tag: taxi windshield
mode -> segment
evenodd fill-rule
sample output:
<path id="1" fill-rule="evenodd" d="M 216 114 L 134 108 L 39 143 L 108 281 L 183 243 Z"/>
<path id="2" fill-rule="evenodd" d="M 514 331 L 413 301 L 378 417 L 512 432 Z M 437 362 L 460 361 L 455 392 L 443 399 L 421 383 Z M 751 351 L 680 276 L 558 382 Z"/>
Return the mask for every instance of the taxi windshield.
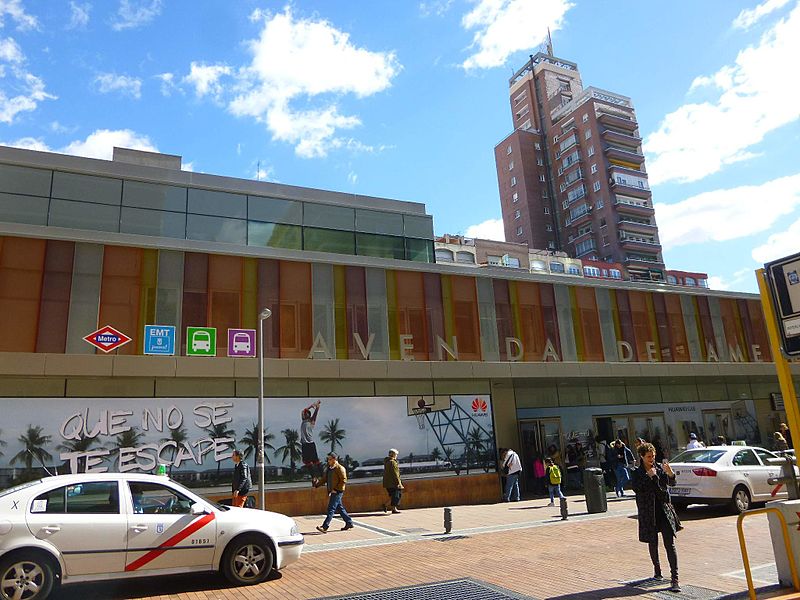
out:
<path id="1" fill-rule="evenodd" d="M 669 462 L 674 463 L 714 463 L 718 460 L 725 454 L 726 450 L 698 449 L 683 451 Z"/>

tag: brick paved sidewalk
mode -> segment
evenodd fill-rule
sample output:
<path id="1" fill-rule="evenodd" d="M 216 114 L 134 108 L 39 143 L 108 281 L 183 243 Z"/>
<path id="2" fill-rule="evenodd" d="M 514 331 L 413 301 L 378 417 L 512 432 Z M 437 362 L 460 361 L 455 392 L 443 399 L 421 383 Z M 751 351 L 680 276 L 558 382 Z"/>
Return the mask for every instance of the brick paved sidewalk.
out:
<path id="1" fill-rule="evenodd" d="M 151 598 L 192 600 L 276 598 L 305 599 L 343 595 L 469 577 L 531 597 L 558 600 L 577 599 L 652 598 L 651 592 L 623 585 L 627 581 L 648 578 L 652 573 L 646 545 L 638 542 L 633 499 L 610 500 L 608 513 L 587 515 L 584 500 L 573 497 L 569 503 L 572 516 L 562 523 L 557 508 L 546 508 L 547 499 L 504 504 L 453 507 L 453 536 L 443 536 L 442 508 L 407 510 L 396 516 L 378 512 L 353 514 L 357 528 L 341 533 L 338 518 L 326 535 L 315 531 L 323 516 L 296 518 L 301 529 L 306 535 L 306 548 L 299 562 L 285 569 L 279 576 L 263 584 L 247 588 L 230 588 L 217 576 L 171 577 L 111 584 L 83 585 L 64 588 L 63 597 L 74 600 L 90 598 Z M 736 518 L 717 509 L 697 507 L 689 510 L 677 543 L 682 584 L 728 593 L 746 591 L 736 531 Z M 770 585 L 770 565 L 774 562 L 766 519 L 757 517 L 744 522 L 751 562 L 765 580 L 756 581 L 758 586 Z"/>

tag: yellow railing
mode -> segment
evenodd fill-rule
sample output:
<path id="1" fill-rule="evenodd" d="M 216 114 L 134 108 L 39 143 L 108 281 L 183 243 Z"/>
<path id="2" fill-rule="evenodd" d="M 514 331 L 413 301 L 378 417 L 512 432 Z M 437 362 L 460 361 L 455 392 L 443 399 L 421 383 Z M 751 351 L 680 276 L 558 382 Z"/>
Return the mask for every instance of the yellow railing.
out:
<path id="1" fill-rule="evenodd" d="M 777 508 L 772 507 L 760 509 L 752 510 L 740 514 L 737 520 L 737 528 L 740 546 L 748 587 L 749 595 L 751 600 L 757 600 L 750 567 L 749 558 L 747 553 L 742 523 L 745 517 L 761 514 L 774 513 L 778 516 L 781 526 L 786 553 L 788 558 L 793 585 L 795 591 L 800 591 L 800 581 L 790 542 L 787 523 L 783 514 Z"/>

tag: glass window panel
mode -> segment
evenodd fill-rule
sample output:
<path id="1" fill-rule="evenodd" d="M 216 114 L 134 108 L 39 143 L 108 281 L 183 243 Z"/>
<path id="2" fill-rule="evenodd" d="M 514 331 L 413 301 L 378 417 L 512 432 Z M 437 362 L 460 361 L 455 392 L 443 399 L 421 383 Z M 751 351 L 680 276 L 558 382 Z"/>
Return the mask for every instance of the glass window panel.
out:
<path id="1" fill-rule="evenodd" d="M 121 212 L 120 232 L 125 233 L 169 237 L 184 239 L 186 235 L 186 214 L 173 212 L 122 207 Z"/>
<path id="2" fill-rule="evenodd" d="M 433 230 L 433 221 L 431 216 L 422 216 L 404 215 L 404 232 L 407 237 L 424 238 L 428 238 L 432 239 L 434 237 Z"/>
<path id="3" fill-rule="evenodd" d="M 69 318 L 69 308 L 75 245 L 73 242 L 48 240 L 46 244 L 45 266 L 42 283 L 42 288 L 36 352 L 64 353 L 66 348 L 67 326 Z"/>
<path id="4" fill-rule="evenodd" d="M 355 237 L 353 232 L 321 229 L 305 227 L 303 233 L 303 248 L 307 250 L 327 252 L 333 252 L 343 254 L 355 254 Z"/>
<path id="5" fill-rule="evenodd" d="M 354 209 L 345 207 L 324 205 L 306 202 L 304 205 L 304 210 L 303 221 L 304 225 L 315 227 L 323 227 L 348 231 L 353 231 L 355 224 L 355 213 Z"/>
<path id="6" fill-rule="evenodd" d="M 398 237 L 363 233 L 356 233 L 357 250 L 357 254 L 364 256 L 372 256 L 385 258 L 404 259 L 405 255 L 404 245 L 404 241 L 402 237 Z"/>
<path id="7" fill-rule="evenodd" d="M 47 225 L 48 198 L 20 195 L 5 193 L 0 193 L 0 221 L 6 221 L 20 223 L 43 225 Z"/>
<path id="8" fill-rule="evenodd" d="M 281 248 L 298 249 L 302 249 L 302 227 L 295 225 L 291 225 L 271 223 L 265 223 L 250 221 L 248 223 L 248 245 L 255 246 L 265 246 Z"/>
<path id="9" fill-rule="evenodd" d="M 433 240 L 428 240 L 405 238 L 406 252 L 406 259 L 409 260 L 421 262 L 435 262 Z"/>
<path id="10" fill-rule="evenodd" d="M 223 216 L 228 217 L 245 219 L 247 215 L 247 196 L 230 193 L 196 189 L 190 188 L 188 191 L 188 212 L 198 214 Z"/>
<path id="11" fill-rule="evenodd" d="M 186 212 L 187 204 L 187 189 L 182 187 L 155 184 L 125 180 L 123 188 L 122 204 L 133 207 Z"/>
<path id="12" fill-rule="evenodd" d="M 87 229 L 117 232 L 119 229 L 120 207 L 84 202 L 77 202 L 55 199 L 51 201 L 49 226 L 56 226 L 80 229 Z"/>
<path id="13" fill-rule="evenodd" d="M 237 219 L 232 219 L 217 217 L 212 217 L 189 214 L 187 217 L 187 239 L 211 241 L 223 242 L 246 245 L 246 221 Z"/>
<path id="14" fill-rule="evenodd" d="M 356 209 L 356 231 L 360 232 L 384 234 L 399 236 L 403 236 L 403 214 Z"/>
<path id="15" fill-rule="evenodd" d="M 302 211 L 303 207 L 301 202 L 297 201 L 278 199 L 254 196 L 248 196 L 248 218 L 255 220 L 276 223 L 302 225 Z"/>
<path id="16" fill-rule="evenodd" d="M 9 165 L 2 165 L 0 168 L 0 191 L 22 194 L 49 197 L 52 172 L 47 170 L 43 170 Z"/>
<path id="17" fill-rule="evenodd" d="M 53 176 L 52 195 L 55 198 L 114 205 L 119 205 L 121 201 L 122 180 L 116 179 L 55 171 Z"/>

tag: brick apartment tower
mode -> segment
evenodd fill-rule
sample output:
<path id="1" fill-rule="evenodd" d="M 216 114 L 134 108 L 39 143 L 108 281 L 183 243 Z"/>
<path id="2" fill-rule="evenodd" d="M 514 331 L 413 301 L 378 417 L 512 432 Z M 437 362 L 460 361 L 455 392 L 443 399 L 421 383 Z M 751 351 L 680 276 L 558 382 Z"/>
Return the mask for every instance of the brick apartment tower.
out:
<path id="1" fill-rule="evenodd" d="M 632 279 L 663 280 L 664 265 L 635 113 L 630 98 L 593 87 L 583 88 L 577 64 L 540 52 L 533 56 L 509 81 L 514 131 L 494 148 L 506 241 L 525 243 L 531 248 L 563 250 L 571 257 L 622 263 Z"/>

